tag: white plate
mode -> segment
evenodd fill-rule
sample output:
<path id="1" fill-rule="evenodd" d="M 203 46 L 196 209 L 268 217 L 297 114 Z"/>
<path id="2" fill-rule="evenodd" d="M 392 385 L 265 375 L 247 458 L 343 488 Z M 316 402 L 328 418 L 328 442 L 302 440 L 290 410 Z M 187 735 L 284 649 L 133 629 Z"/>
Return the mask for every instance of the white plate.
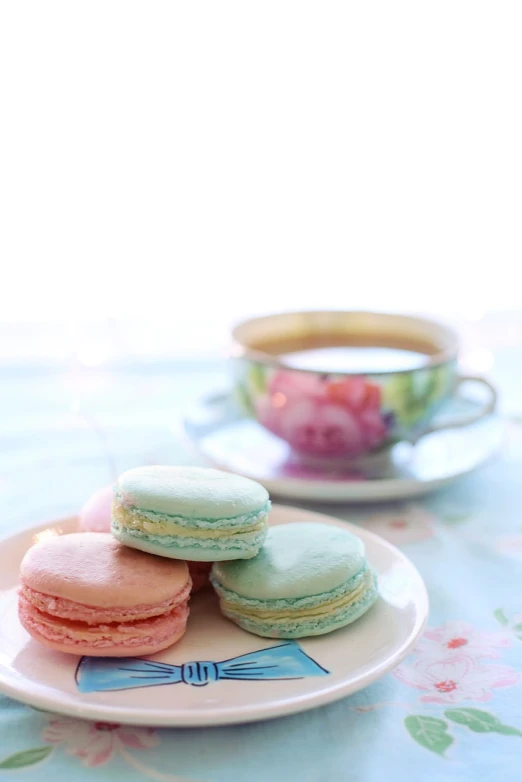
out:
<path id="1" fill-rule="evenodd" d="M 369 459 L 364 467 L 327 472 L 299 464 L 292 455 L 288 445 L 252 420 L 241 415 L 229 394 L 221 394 L 204 399 L 185 416 L 184 423 L 185 431 L 203 458 L 213 466 L 249 477 L 263 484 L 271 494 L 286 498 L 327 502 L 359 503 L 408 498 L 426 494 L 470 473 L 488 461 L 501 447 L 505 433 L 505 423 L 499 416 L 493 415 L 471 426 L 444 430 L 424 436 L 416 444 L 398 443 L 387 456 Z"/>
<path id="2" fill-rule="evenodd" d="M 17 619 L 17 588 L 19 563 L 36 535 L 74 532 L 77 519 L 71 518 L 23 532 L 2 541 L 0 548 L 0 690 L 12 697 L 41 709 L 89 719 L 155 726 L 196 726 L 240 723 L 272 718 L 313 708 L 346 696 L 368 685 L 399 664 L 415 644 L 423 629 L 428 613 L 428 598 L 422 578 L 404 554 L 374 534 L 329 516 L 275 505 L 271 517 L 273 524 L 309 520 L 350 529 L 365 542 L 368 557 L 379 576 L 380 598 L 368 613 L 352 625 L 324 636 L 300 640 L 298 644 L 269 653 L 279 659 L 269 661 L 283 679 L 210 681 L 206 686 L 193 686 L 183 682 L 112 691 L 80 692 L 75 677 L 80 658 L 48 650 L 29 637 Z M 221 616 L 214 593 L 207 588 L 193 598 L 187 633 L 179 643 L 151 659 L 175 667 L 191 661 L 228 661 L 243 655 L 284 645 L 290 642 L 260 638 L 243 631 Z M 302 659 L 306 669 L 304 678 L 286 678 L 297 673 L 289 664 L 287 651 Z M 167 676 L 175 676 L 179 669 L 167 669 Z M 257 675 L 248 662 L 250 674 Z M 135 668 L 135 660 L 125 666 Z"/>

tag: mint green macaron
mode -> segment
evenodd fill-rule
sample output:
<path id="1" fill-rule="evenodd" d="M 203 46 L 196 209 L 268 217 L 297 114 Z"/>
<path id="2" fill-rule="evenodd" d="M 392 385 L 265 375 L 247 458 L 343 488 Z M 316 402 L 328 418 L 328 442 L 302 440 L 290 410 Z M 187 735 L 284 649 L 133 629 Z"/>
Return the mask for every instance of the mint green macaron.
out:
<path id="1" fill-rule="evenodd" d="M 268 492 L 255 481 L 210 468 L 179 466 L 149 466 L 130 470 L 120 476 L 114 490 L 111 531 L 118 540 L 126 545 L 161 556 L 184 560 L 208 562 L 248 558 L 256 555 L 266 536 L 270 504 Z"/>
<path id="2" fill-rule="evenodd" d="M 378 597 L 377 581 L 375 573 L 367 562 L 363 543 L 357 536 L 337 526 L 302 522 L 275 526 L 270 528 L 264 544 L 258 555 L 248 561 L 216 562 L 212 570 L 211 581 L 219 597 L 222 613 L 244 629 L 260 636 L 289 639 L 324 634 L 354 622 L 371 607 Z"/>

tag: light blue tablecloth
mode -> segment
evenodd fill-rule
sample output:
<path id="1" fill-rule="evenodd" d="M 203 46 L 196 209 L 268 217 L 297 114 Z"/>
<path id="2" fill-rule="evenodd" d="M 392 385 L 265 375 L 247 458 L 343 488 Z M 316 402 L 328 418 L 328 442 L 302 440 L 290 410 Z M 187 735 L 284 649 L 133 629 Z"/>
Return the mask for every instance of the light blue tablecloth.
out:
<path id="1" fill-rule="evenodd" d="M 512 415 L 507 448 L 499 460 L 452 487 L 425 500 L 371 508 L 318 508 L 369 527 L 402 547 L 426 579 L 431 601 L 429 628 L 419 649 L 393 674 L 351 698 L 305 714 L 264 723 L 236 727 L 193 730 L 148 730 L 82 722 L 38 712 L 0 696 L 0 779 L 43 780 L 188 780 L 192 782 L 315 782 L 403 780 L 499 780 L 517 782 L 522 778 L 522 489 L 522 424 Z M 179 427 L 179 408 L 204 392 L 225 384 L 221 366 L 206 365 L 136 372 L 71 371 L 62 375 L 4 372 L 0 380 L 0 407 L 4 412 L 0 435 L 0 534 L 75 512 L 92 491 L 112 480 L 113 473 L 141 463 L 195 461 Z"/>

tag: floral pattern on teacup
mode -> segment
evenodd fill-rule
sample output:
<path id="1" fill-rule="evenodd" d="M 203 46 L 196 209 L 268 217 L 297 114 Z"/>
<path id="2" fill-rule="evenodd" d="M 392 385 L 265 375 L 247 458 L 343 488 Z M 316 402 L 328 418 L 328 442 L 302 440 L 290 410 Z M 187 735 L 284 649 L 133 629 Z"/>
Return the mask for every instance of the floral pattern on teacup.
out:
<path id="1" fill-rule="evenodd" d="M 383 445 L 387 439 L 391 420 L 381 409 L 381 389 L 361 376 L 338 380 L 319 375 L 279 370 L 268 380 L 266 393 L 255 400 L 255 410 L 260 422 L 269 430 L 286 441 L 296 452 L 313 456 L 340 457 L 354 458 Z"/>
<path id="2" fill-rule="evenodd" d="M 247 416 L 257 418 L 261 424 L 288 443 L 295 453 L 315 458 L 356 459 L 363 455 L 382 450 L 398 441 L 418 434 L 429 420 L 437 413 L 451 392 L 456 373 L 456 364 L 451 361 L 442 365 L 380 375 L 347 375 L 331 373 L 307 372 L 286 368 L 269 367 L 247 359 L 234 362 L 235 387 L 234 396 L 239 407 Z"/>
<path id="3" fill-rule="evenodd" d="M 450 391 L 454 370 L 453 362 L 435 367 L 408 372 L 391 374 L 388 380 L 384 383 L 382 393 L 384 406 L 394 412 L 398 427 L 407 431 L 412 427 L 416 427 L 428 419 L 438 408 Z"/>

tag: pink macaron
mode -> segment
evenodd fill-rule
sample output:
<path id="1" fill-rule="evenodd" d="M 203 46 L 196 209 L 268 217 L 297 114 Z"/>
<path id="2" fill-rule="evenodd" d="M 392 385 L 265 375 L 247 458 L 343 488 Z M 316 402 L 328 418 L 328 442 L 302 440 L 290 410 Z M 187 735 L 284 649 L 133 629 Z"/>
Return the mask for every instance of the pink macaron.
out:
<path id="1" fill-rule="evenodd" d="M 23 559 L 20 572 L 19 617 L 23 626 L 33 638 L 52 649 L 77 655 L 118 657 L 152 654 L 170 646 L 184 635 L 189 611 L 187 603 L 192 583 L 185 562 L 157 557 L 122 545 L 107 533 L 87 533 L 58 536 L 38 543 L 29 549 Z"/>
<path id="2" fill-rule="evenodd" d="M 78 517 L 78 526 L 80 531 L 85 532 L 110 532 L 113 497 L 113 490 L 112 486 L 107 486 L 95 492 L 83 506 Z"/>

